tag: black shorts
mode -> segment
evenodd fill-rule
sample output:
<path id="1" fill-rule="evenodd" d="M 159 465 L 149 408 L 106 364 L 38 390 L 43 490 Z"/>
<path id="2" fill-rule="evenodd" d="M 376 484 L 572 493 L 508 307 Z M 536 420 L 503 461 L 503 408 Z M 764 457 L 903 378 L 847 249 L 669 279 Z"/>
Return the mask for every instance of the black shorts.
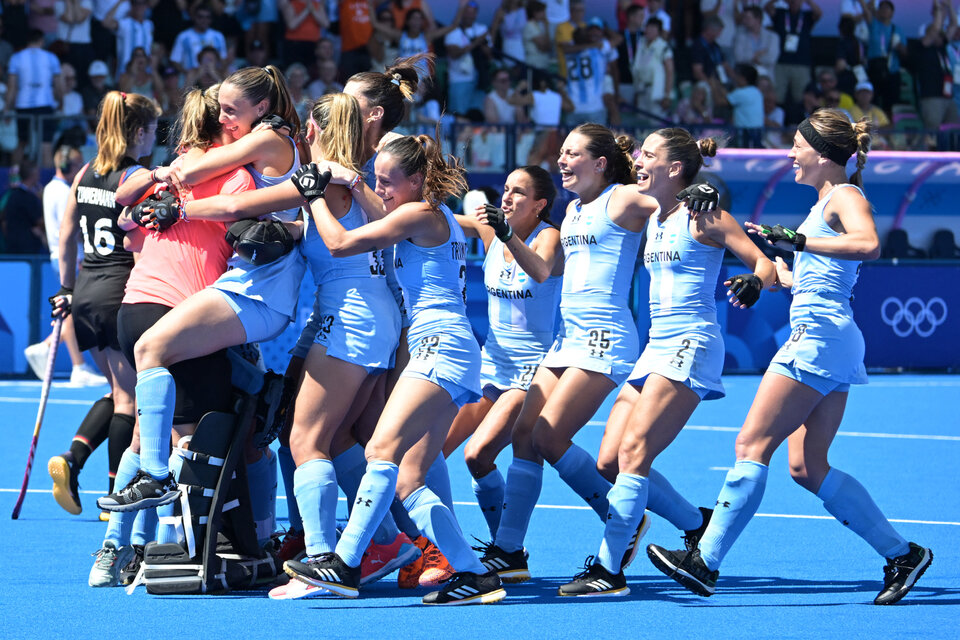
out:
<path id="1" fill-rule="evenodd" d="M 109 348 L 120 350 L 120 346 L 117 336 L 117 315 L 132 266 L 122 265 L 103 268 L 81 268 L 79 272 L 74 290 L 72 309 L 75 325 L 75 331 L 79 347 L 82 351 Z"/>
<path id="2" fill-rule="evenodd" d="M 38 108 L 16 109 L 19 140 L 24 143 L 29 142 L 31 137 L 32 119 L 28 116 L 50 116 L 54 115 L 55 111 L 53 107 L 36 107 Z M 58 120 L 50 117 L 44 117 L 41 122 L 41 138 L 42 142 L 52 142 L 59 124 Z"/>
<path id="3" fill-rule="evenodd" d="M 176 363 L 168 368 L 176 384 L 176 403 L 173 424 L 195 423 L 208 411 L 230 411 L 232 398 L 231 365 L 225 349 L 208 355 Z M 118 323 L 121 349 L 134 368 L 134 346 L 139 338 L 162 317 L 172 309 L 168 306 L 154 303 L 121 304 Z"/>

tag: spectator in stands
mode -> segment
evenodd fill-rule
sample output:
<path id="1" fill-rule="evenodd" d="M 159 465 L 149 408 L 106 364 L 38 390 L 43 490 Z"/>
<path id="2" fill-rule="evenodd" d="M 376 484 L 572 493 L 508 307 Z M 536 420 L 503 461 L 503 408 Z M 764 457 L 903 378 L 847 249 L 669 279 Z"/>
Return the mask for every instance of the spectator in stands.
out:
<path id="1" fill-rule="evenodd" d="M 662 36 L 662 26 L 658 18 L 649 18 L 644 29 L 644 36 L 640 43 L 633 60 L 632 75 L 636 96 L 635 105 L 644 111 L 655 116 L 666 117 L 672 104 L 674 80 L 674 63 L 672 49 Z M 652 124 L 659 126 L 661 122 L 651 119 Z"/>
<path id="2" fill-rule="evenodd" d="M 285 72 L 288 93 L 301 122 L 304 123 L 308 121 L 311 113 L 311 108 L 315 100 L 306 90 L 306 86 L 308 79 L 306 67 L 301 62 L 295 62 L 288 66 Z"/>
<path id="3" fill-rule="evenodd" d="M 245 51 L 249 52 L 252 42 L 259 41 L 266 51 L 268 58 L 271 50 L 272 32 L 276 27 L 280 18 L 276 0 L 244 0 L 239 3 L 239 10 L 236 15 L 245 34 Z M 327 12 L 330 20 L 335 19 Z"/>
<path id="4" fill-rule="evenodd" d="M 773 31 L 763 28 L 763 13 L 757 6 L 749 6 L 741 13 L 741 24 L 737 27 L 734 39 L 732 59 L 735 64 L 744 63 L 754 65 L 760 75 L 764 75 L 773 78 L 775 66 L 780 53 L 780 45 L 779 36 Z"/>
<path id="5" fill-rule="evenodd" d="M 776 89 L 771 86 L 763 91 L 764 125 L 766 132 L 764 136 L 764 147 L 777 149 L 790 147 L 786 144 L 783 132 L 785 114 L 783 110 L 777 103 Z"/>
<path id="6" fill-rule="evenodd" d="M 356 73 L 369 70 L 372 62 L 367 45 L 373 34 L 370 0 L 339 0 L 339 30 L 341 39 L 340 64 L 341 78 L 348 78 Z"/>
<path id="7" fill-rule="evenodd" d="M 134 50 L 139 47 L 145 52 L 151 52 L 154 38 L 154 24 L 146 15 L 148 7 L 148 0 L 129 0 L 129 13 L 122 17 L 117 18 L 117 12 L 124 3 L 119 1 L 113 6 L 103 20 L 103 27 L 112 32 L 116 35 L 116 50 L 117 72 L 118 77 L 127 70 L 127 63 L 131 60 Z"/>
<path id="8" fill-rule="evenodd" d="M 765 7 L 773 22 L 773 29 L 780 38 L 780 51 L 775 71 L 775 80 L 779 102 L 784 105 L 788 120 L 799 120 L 795 105 L 802 99 L 803 92 L 811 77 L 812 56 L 811 33 L 815 23 L 819 21 L 822 11 L 814 0 L 787 0 L 787 8 L 778 8 L 777 0 L 770 0 Z"/>
<path id="9" fill-rule="evenodd" d="M 161 83 L 159 76 L 150 68 L 149 59 L 144 49 L 140 47 L 135 47 L 132 52 L 124 72 L 120 77 L 118 86 L 121 91 L 131 93 L 137 93 L 151 98 L 155 96 L 157 89 Z"/>
<path id="10" fill-rule="evenodd" d="M 44 37 L 44 45 L 49 45 L 56 39 L 59 22 L 56 13 L 56 0 L 30 0 L 27 16 L 29 28 L 38 30 L 42 32 Z"/>
<path id="11" fill-rule="evenodd" d="M 550 69 L 554 60 L 554 46 L 550 34 L 550 29 L 546 17 L 546 5 L 538 0 L 531 0 L 527 5 L 527 22 L 524 27 L 523 37 L 526 63 L 531 67 L 540 70 L 546 70 Z"/>
<path id="12" fill-rule="evenodd" d="M 39 179 L 39 169 L 36 163 L 25 159 L 19 166 L 19 179 L 15 182 L 11 181 L 10 188 L 0 201 L 0 226 L 5 243 L 5 252 L 11 254 L 37 254 L 46 252 L 42 202 L 38 194 L 40 190 Z"/>
<path id="13" fill-rule="evenodd" d="M 842 98 L 841 92 L 836 88 L 832 88 L 832 89 L 825 91 L 823 95 L 823 107 L 837 110 L 847 117 L 847 119 L 853 122 L 853 117 L 847 108 L 841 106 Z M 851 100 L 851 106 L 853 104 Z"/>
<path id="14" fill-rule="evenodd" d="M 211 46 L 207 46 L 202 49 L 198 55 L 198 66 L 188 71 L 186 75 L 186 86 L 201 89 L 206 89 L 221 82 L 226 76 L 223 61 L 216 48 Z"/>
<path id="15" fill-rule="evenodd" d="M 517 63 L 509 58 L 515 59 L 521 62 L 525 62 L 525 52 L 523 36 L 524 30 L 527 20 L 527 15 L 523 0 L 503 0 L 496 12 L 491 26 L 496 25 L 500 26 L 498 30 L 501 40 L 501 49 L 503 53 L 511 57 L 503 60 L 506 66 L 513 66 Z"/>
<path id="16" fill-rule="evenodd" d="M 246 57 L 242 64 L 237 67 L 238 69 L 246 66 L 265 67 L 269 61 L 269 48 L 265 42 L 258 40 L 254 40 L 248 46 L 246 52 Z"/>
<path id="17" fill-rule="evenodd" d="M 635 106 L 639 86 L 634 77 L 633 67 L 640 48 L 644 42 L 644 33 L 646 21 L 646 12 L 643 6 L 636 5 L 629 5 L 625 10 L 626 26 L 622 30 L 622 40 L 617 48 L 618 57 L 617 59 L 618 101 L 625 102 Z"/>
<path id="18" fill-rule="evenodd" d="M 30 142 L 30 118 L 25 116 L 48 116 L 54 113 L 63 90 L 60 63 L 55 55 L 43 49 L 44 33 L 35 29 L 29 33 L 26 47 L 11 57 L 7 78 L 7 90 L 5 100 L 6 110 L 16 109 L 19 145 L 14 158 L 19 160 L 27 143 Z M 48 166 L 52 160 L 52 151 L 50 145 L 57 124 L 51 119 L 47 118 L 43 120 L 41 147 L 44 164 Z"/>
<path id="19" fill-rule="evenodd" d="M 546 0 L 546 17 L 550 31 L 550 36 L 552 40 L 557 41 L 557 37 L 556 33 L 560 25 L 571 20 L 573 4 L 579 0 Z"/>
<path id="20" fill-rule="evenodd" d="M 86 69 L 90 62 L 96 57 L 91 38 L 91 20 L 93 5 L 93 0 L 57 0 L 55 6 L 58 22 L 56 37 L 62 42 L 67 43 L 69 53 L 68 58 L 78 69 Z M 78 80 L 85 82 L 85 77 Z"/>
<path id="21" fill-rule="evenodd" d="M 59 129 L 60 133 L 72 127 L 80 126 L 85 132 L 88 128 L 86 119 L 84 115 L 83 100 L 81 94 L 76 90 L 77 84 L 77 72 L 72 64 L 65 62 L 61 65 L 61 78 L 63 85 L 63 93 L 57 113 L 60 118 Z"/>
<path id="22" fill-rule="evenodd" d="M 89 117 L 93 118 L 98 116 L 98 108 L 103 97 L 108 93 L 110 89 L 107 85 L 109 73 L 109 69 L 106 63 L 101 60 L 95 60 L 89 65 L 88 72 L 89 83 L 85 86 L 81 87 L 81 93 L 83 100 L 85 114 Z"/>
<path id="23" fill-rule="evenodd" d="M 842 0 L 840 9 L 841 21 L 848 19 L 851 25 L 851 31 L 858 40 L 865 44 L 869 39 L 869 31 L 863 10 L 860 0 Z"/>
<path id="24" fill-rule="evenodd" d="M 178 71 L 172 64 L 167 63 L 160 66 L 158 74 L 161 80 L 160 88 L 155 92 L 157 100 L 161 107 L 164 116 L 176 116 L 180 106 L 182 95 L 180 84 L 180 75 Z"/>
<path id="25" fill-rule="evenodd" d="M 586 9 L 583 0 L 570 0 L 568 12 L 569 19 L 554 26 L 550 23 L 556 47 L 556 56 L 558 71 L 561 76 L 567 77 L 566 54 L 578 53 L 582 50 L 590 47 L 584 44 L 579 45 L 574 42 L 574 33 L 577 29 L 586 27 Z M 553 3 L 548 0 L 547 11 L 548 23 L 550 20 L 550 11 Z"/>
<path id="26" fill-rule="evenodd" d="M 343 85 L 338 81 L 337 76 L 338 69 L 336 63 L 332 60 L 324 60 L 320 63 L 319 72 L 319 77 L 308 85 L 307 92 L 309 96 L 315 99 L 328 93 L 334 93 L 343 91 Z"/>
<path id="27" fill-rule="evenodd" d="M 762 129 L 764 125 L 764 115 L 763 96 L 756 86 L 758 75 L 756 68 L 749 63 L 740 63 L 734 67 L 733 74 L 734 89 L 728 93 L 723 85 L 715 78 L 710 79 L 715 104 L 732 107 L 732 117 L 731 122 L 737 130 L 735 145 L 744 148 L 758 148 L 762 146 Z"/>
<path id="28" fill-rule="evenodd" d="M 677 107 L 676 117 L 682 124 L 691 125 L 709 124 L 714 122 L 713 110 L 709 82 L 696 82 L 691 88 L 689 96 L 681 99 Z"/>
<path id="29" fill-rule="evenodd" d="M 604 37 L 603 21 L 598 18 L 591 18 L 587 27 L 574 31 L 574 44 L 578 51 L 566 53 L 569 96 L 574 106 L 573 111 L 566 115 L 565 123 L 571 127 L 586 123 L 601 123 L 620 124 L 620 113 L 615 98 L 614 85 L 610 69 L 616 58 L 617 52 Z"/>
<path id="30" fill-rule="evenodd" d="M 461 18 L 456 28 L 444 37 L 448 60 L 448 111 L 459 114 L 465 114 L 470 108 L 479 108 L 482 94 L 477 88 L 481 78 L 476 65 L 477 58 L 482 62 L 489 59 L 488 27 L 476 21 L 479 5 L 471 0 L 460 14 Z M 483 52 L 478 55 L 474 53 L 475 49 Z"/>
<path id="31" fill-rule="evenodd" d="M 723 25 L 723 29 L 718 35 L 716 42 L 723 52 L 725 57 L 730 61 L 733 56 L 733 43 L 736 32 L 735 8 L 733 0 L 700 0 L 700 10 L 704 20 L 711 18 L 718 18 Z"/>
<path id="32" fill-rule="evenodd" d="M 506 69 L 500 69 L 493 73 L 493 90 L 488 93 L 485 98 L 483 108 L 484 117 L 487 123 L 506 124 L 512 124 L 523 121 L 524 117 L 523 110 L 511 85 L 511 79 L 510 72 Z"/>
<path id="33" fill-rule="evenodd" d="M 436 28 L 437 24 L 432 13 L 430 3 L 426 0 L 388 0 L 379 4 L 379 6 L 385 8 L 391 12 L 393 18 L 392 22 L 395 26 L 400 27 L 406 24 L 407 17 L 410 12 L 415 10 L 420 12 L 423 16 L 424 20 L 423 30 L 427 31 Z"/>
<path id="34" fill-rule="evenodd" d="M 226 43 L 224 35 L 210 27 L 213 17 L 213 12 L 210 5 L 204 2 L 193 6 L 192 15 L 193 23 L 191 27 L 178 34 L 170 54 L 170 61 L 177 67 L 180 72 L 186 72 L 198 67 L 200 52 L 207 47 L 212 47 L 216 52 L 222 61 L 227 55 Z"/>
<path id="35" fill-rule="evenodd" d="M 669 42 L 672 36 L 672 25 L 670 13 L 666 9 L 664 0 L 647 0 L 646 8 L 647 10 L 647 19 L 657 18 L 661 21 L 662 27 L 662 31 L 661 36 L 665 41 Z M 717 0 L 726 2 L 729 0 Z M 732 30 L 732 23 L 730 26 Z"/>
<path id="36" fill-rule="evenodd" d="M 525 80 L 518 84 L 517 92 L 529 107 L 529 116 L 535 127 L 536 138 L 528 156 L 526 164 L 540 166 L 549 171 L 556 169 L 556 161 L 559 154 L 560 144 L 559 129 L 563 115 L 572 111 L 574 106 L 567 93 L 564 85 L 558 84 L 555 89 L 548 74 L 534 74 L 534 90 L 528 93 Z"/>
<path id="37" fill-rule="evenodd" d="M 868 76 L 866 70 L 866 53 L 865 44 L 855 35 L 855 21 L 849 16 L 843 16 L 839 24 L 839 38 L 837 46 L 836 60 L 834 68 L 837 76 L 839 88 L 845 93 L 852 95 L 857 84 L 868 81 Z"/>
<path id="38" fill-rule="evenodd" d="M 727 84 L 729 81 L 731 69 L 717 41 L 724 28 L 723 22 L 715 16 L 704 19 L 701 35 L 693 45 L 691 54 L 693 79 L 697 82 L 710 82 L 715 77 L 722 84 Z"/>
<path id="39" fill-rule="evenodd" d="M 839 84 L 837 76 L 831 68 L 821 68 L 817 74 L 816 80 L 809 83 L 805 88 L 805 93 L 810 92 L 814 93 L 817 97 L 822 99 L 829 93 L 836 90 L 840 96 L 839 103 L 839 108 L 846 110 L 853 105 L 853 99 L 852 95 L 842 92 L 839 88 Z"/>
<path id="40" fill-rule="evenodd" d="M 398 46 L 397 39 L 388 35 L 385 31 L 377 29 L 378 24 L 386 26 L 393 31 L 400 32 L 395 30 L 394 15 L 389 6 L 383 4 L 372 16 L 373 34 L 367 45 L 371 58 L 371 67 L 373 71 L 383 72 L 397 58 Z M 418 11 L 421 17 L 423 13 Z M 406 15 L 411 15 L 408 11 Z"/>
<path id="41" fill-rule="evenodd" d="M 316 44 L 314 51 L 314 60 L 307 66 L 309 78 L 316 80 L 320 75 L 320 67 L 324 61 L 333 61 L 336 68 L 338 60 L 337 51 L 333 42 L 330 38 L 322 37 Z"/>
<path id="42" fill-rule="evenodd" d="M 402 30 L 396 29 L 379 18 L 373 22 L 375 31 L 397 42 L 397 46 L 394 57 L 386 56 L 384 61 L 386 65 L 391 65 L 396 58 L 406 58 L 433 51 L 433 44 L 437 39 L 445 37 L 456 29 L 460 23 L 469 0 L 460 0 L 458 11 L 453 20 L 448 26 L 427 29 L 426 14 L 419 9 L 411 9 L 405 13 L 405 21 Z M 430 74 L 427 61 L 423 60 L 418 67 L 423 78 Z"/>
<path id="43" fill-rule="evenodd" d="M 283 44 L 283 60 L 285 64 L 299 62 L 305 65 L 310 63 L 316 43 L 319 39 L 322 33 L 330 24 L 325 8 L 320 0 L 277 0 L 277 6 L 283 18 L 286 27 Z"/>
<path id="44" fill-rule="evenodd" d="M 944 26 L 946 16 L 941 3 L 934 6 L 934 21 L 928 25 L 917 56 L 916 67 L 916 77 L 921 118 L 926 130 L 938 130 L 942 124 L 960 124 L 960 113 L 952 95 L 952 74 L 947 53 Z"/>
<path id="45" fill-rule="evenodd" d="M 906 40 L 900 28 L 893 24 L 894 4 L 889 0 L 881 0 L 878 6 L 874 0 L 860 0 L 869 32 L 869 39 L 867 49 L 867 71 L 870 82 L 874 85 L 879 104 L 884 110 L 890 110 L 893 105 L 899 102 L 900 92 L 900 57 L 907 54 Z"/>
<path id="46" fill-rule="evenodd" d="M 854 122 L 858 121 L 864 117 L 870 118 L 875 128 L 880 130 L 890 128 L 891 123 L 885 112 L 879 107 L 872 102 L 874 94 L 874 89 L 871 83 L 868 81 L 856 84 L 854 96 L 855 103 L 849 110 L 851 116 Z"/>

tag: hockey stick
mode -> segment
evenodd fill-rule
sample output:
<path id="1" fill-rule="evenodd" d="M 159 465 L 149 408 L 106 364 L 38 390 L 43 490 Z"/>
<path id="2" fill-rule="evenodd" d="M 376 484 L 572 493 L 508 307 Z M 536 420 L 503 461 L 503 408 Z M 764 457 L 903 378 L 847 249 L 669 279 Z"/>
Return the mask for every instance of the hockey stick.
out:
<path id="1" fill-rule="evenodd" d="M 41 389 L 41 396 L 26 467 L 25 473 L 19 495 L 12 513 L 12 519 L 18 519 L 19 514 L 26 494 L 33 463 L 36 451 L 41 424 L 43 419 L 52 381 L 57 351 L 60 342 L 62 319 L 58 317 L 54 322 L 53 331 L 53 342 L 48 353 L 46 370 Z"/>

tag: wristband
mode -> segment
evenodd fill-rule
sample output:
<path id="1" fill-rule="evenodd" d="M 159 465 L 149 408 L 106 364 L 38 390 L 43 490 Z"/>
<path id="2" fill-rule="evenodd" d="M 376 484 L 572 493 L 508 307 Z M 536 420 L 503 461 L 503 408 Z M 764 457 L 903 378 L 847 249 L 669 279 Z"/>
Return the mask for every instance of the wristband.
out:
<path id="1" fill-rule="evenodd" d="M 348 188 L 352 191 L 362 182 L 362 177 L 358 172 L 350 183 Z"/>
<path id="2" fill-rule="evenodd" d="M 805 234 L 797 233 L 794 242 L 794 246 L 796 251 L 800 252 L 804 251 L 805 247 L 806 238 Z"/>
<path id="3" fill-rule="evenodd" d="M 180 219 L 186 222 L 190 222 L 189 221 L 186 211 L 187 202 L 181 202 L 180 207 Z"/>
<path id="4" fill-rule="evenodd" d="M 158 168 L 155 168 L 155 169 L 151 171 L 151 179 L 153 183 L 157 183 L 160 182 L 157 177 L 157 174 Z"/>

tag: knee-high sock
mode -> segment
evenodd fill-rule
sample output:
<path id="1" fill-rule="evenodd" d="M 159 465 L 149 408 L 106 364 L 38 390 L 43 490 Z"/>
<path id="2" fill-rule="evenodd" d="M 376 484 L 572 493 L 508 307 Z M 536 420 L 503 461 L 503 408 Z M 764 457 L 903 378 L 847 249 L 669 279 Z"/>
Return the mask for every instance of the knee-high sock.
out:
<path id="1" fill-rule="evenodd" d="M 495 544 L 505 551 L 511 552 L 521 550 L 530 519 L 539 497 L 542 485 L 543 467 L 535 462 L 515 457 L 508 469 L 504 491 L 504 499 L 499 527 L 495 537 Z"/>
<path id="2" fill-rule="evenodd" d="M 613 574 L 621 573 L 621 563 L 631 537 L 642 519 L 647 503 L 649 481 L 647 477 L 620 472 L 617 477 L 616 481 L 608 493 L 609 511 L 606 521 L 603 537 L 597 557 L 597 561 Z"/>
<path id="3" fill-rule="evenodd" d="M 404 506 L 418 527 L 430 541 L 434 543 L 456 571 L 461 572 L 466 571 L 482 574 L 487 572 L 464 537 L 454 515 L 428 487 L 424 486 L 415 491 L 402 502 Z"/>
<path id="4" fill-rule="evenodd" d="M 492 471 L 480 478 L 473 479 L 472 484 L 475 495 L 491 535 L 491 540 L 495 538 L 499 525 L 504 499 L 504 480 L 498 469 L 494 467 Z"/>
<path id="5" fill-rule="evenodd" d="M 678 529 L 684 531 L 697 529 L 703 524 L 701 512 L 675 490 L 664 476 L 652 468 L 648 474 L 649 481 L 647 503 L 647 509 L 665 519 Z"/>
<path id="6" fill-rule="evenodd" d="M 441 501 L 451 512 L 455 512 L 453 504 L 452 491 L 447 466 L 443 455 L 441 452 L 428 470 L 425 479 L 425 484 Z"/>
<path id="7" fill-rule="evenodd" d="M 155 367 L 137 374 L 136 394 L 140 424 L 141 448 L 141 463 L 143 470 L 155 478 L 162 479 L 169 475 L 168 462 L 170 451 L 170 442 L 175 401 L 175 384 L 173 378 L 165 367 Z"/>
<path id="8" fill-rule="evenodd" d="M 262 546 L 269 541 L 276 528 L 276 506 L 278 482 L 277 469 L 277 458 L 268 447 L 259 460 L 247 465 L 247 476 L 251 508 L 256 528 L 258 544 Z"/>
<path id="9" fill-rule="evenodd" d="M 298 507 L 294 489 L 294 475 L 296 467 L 289 447 L 279 446 L 277 453 L 278 461 L 287 501 L 289 525 L 290 530 L 299 531 L 303 531 L 303 524 Z"/>
<path id="10" fill-rule="evenodd" d="M 294 491 L 302 519 L 304 530 L 306 551 L 309 556 L 332 552 L 336 543 L 336 510 L 338 495 L 334 468 L 331 460 L 321 459 L 312 459 L 298 466 L 294 474 Z"/>
<path id="11" fill-rule="evenodd" d="M 399 470 L 397 465 L 385 461 L 375 460 L 368 463 L 367 470 L 360 484 L 352 513 L 336 547 L 336 552 L 349 567 L 356 567 L 360 565 L 363 553 L 369 544 L 376 529 L 389 509 L 395 494 Z"/>
<path id="12" fill-rule="evenodd" d="M 388 516 L 392 518 L 399 530 L 409 537 L 412 540 L 420 536 L 421 534 L 420 530 L 411 519 L 403 504 L 398 498 L 394 497 L 387 515 L 384 519 Z"/>
<path id="13" fill-rule="evenodd" d="M 759 507 L 764 493 L 768 470 L 768 466 L 752 461 L 737 461 L 734 468 L 727 473 L 724 485 L 718 497 L 714 513 L 700 543 L 701 557 L 709 569 L 714 570 L 718 569 L 724 557 Z"/>
<path id="14" fill-rule="evenodd" d="M 602 520 L 606 519 L 609 507 L 606 496 L 612 485 L 597 470 L 596 461 L 584 450 L 573 443 L 560 459 L 553 465 L 561 477 L 597 514 Z"/>
<path id="15" fill-rule="evenodd" d="M 109 433 L 110 421 L 113 416 L 113 409 L 114 405 L 112 397 L 103 397 L 96 401 L 91 407 L 78 428 L 76 433 L 71 442 L 69 450 L 78 468 L 82 469 L 88 457 L 95 450 L 106 440 Z"/>
<path id="16" fill-rule="evenodd" d="M 112 414 L 109 424 L 108 457 L 108 476 L 110 493 L 113 493 L 116 473 L 119 466 L 122 455 L 131 444 L 135 425 L 135 420 L 132 415 L 120 414 Z"/>
<path id="17" fill-rule="evenodd" d="M 136 512 L 110 512 L 110 518 L 104 540 L 113 542 L 117 548 L 130 544 L 131 532 L 136 516 Z M 121 459 L 116 478 L 118 486 L 123 487 L 130 482 L 140 469 L 140 455 L 128 448 Z"/>
<path id="18" fill-rule="evenodd" d="M 366 460 L 363 447 L 356 444 L 332 459 L 334 464 L 338 484 L 346 496 L 348 508 L 348 515 L 352 509 L 359 486 L 366 469 Z M 389 511 L 384 517 L 373 537 L 373 541 L 378 544 L 385 545 L 392 543 L 399 534 L 396 524 Z"/>
<path id="19" fill-rule="evenodd" d="M 182 526 L 178 528 L 175 518 L 175 502 L 163 506 L 157 507 L 156 511 L 160 521 L 157 533 L 157 542 L 162 544 L 169 543 L 179 543 Z M 178 449 L 174 449 L 169 459 L 169 467 L 175 478 L 179 481 L 179 475 L 182 467 L 183 459 Z M 178 443 L 179 447 L 183 447 L 189 442 L 190 436 L 185 436 Z"/>
<path id="20" fill-rule="evenodd" d="M 817 494 L 823 502 L 825 509 L 839 521 L 862 538 L 884 558 L 893 558 L 909 552 L 909 543 L 898 534 L 874 502 L 865 488 L 854 478 L 835 468 L 831 468 L 825 477 Z"/>

